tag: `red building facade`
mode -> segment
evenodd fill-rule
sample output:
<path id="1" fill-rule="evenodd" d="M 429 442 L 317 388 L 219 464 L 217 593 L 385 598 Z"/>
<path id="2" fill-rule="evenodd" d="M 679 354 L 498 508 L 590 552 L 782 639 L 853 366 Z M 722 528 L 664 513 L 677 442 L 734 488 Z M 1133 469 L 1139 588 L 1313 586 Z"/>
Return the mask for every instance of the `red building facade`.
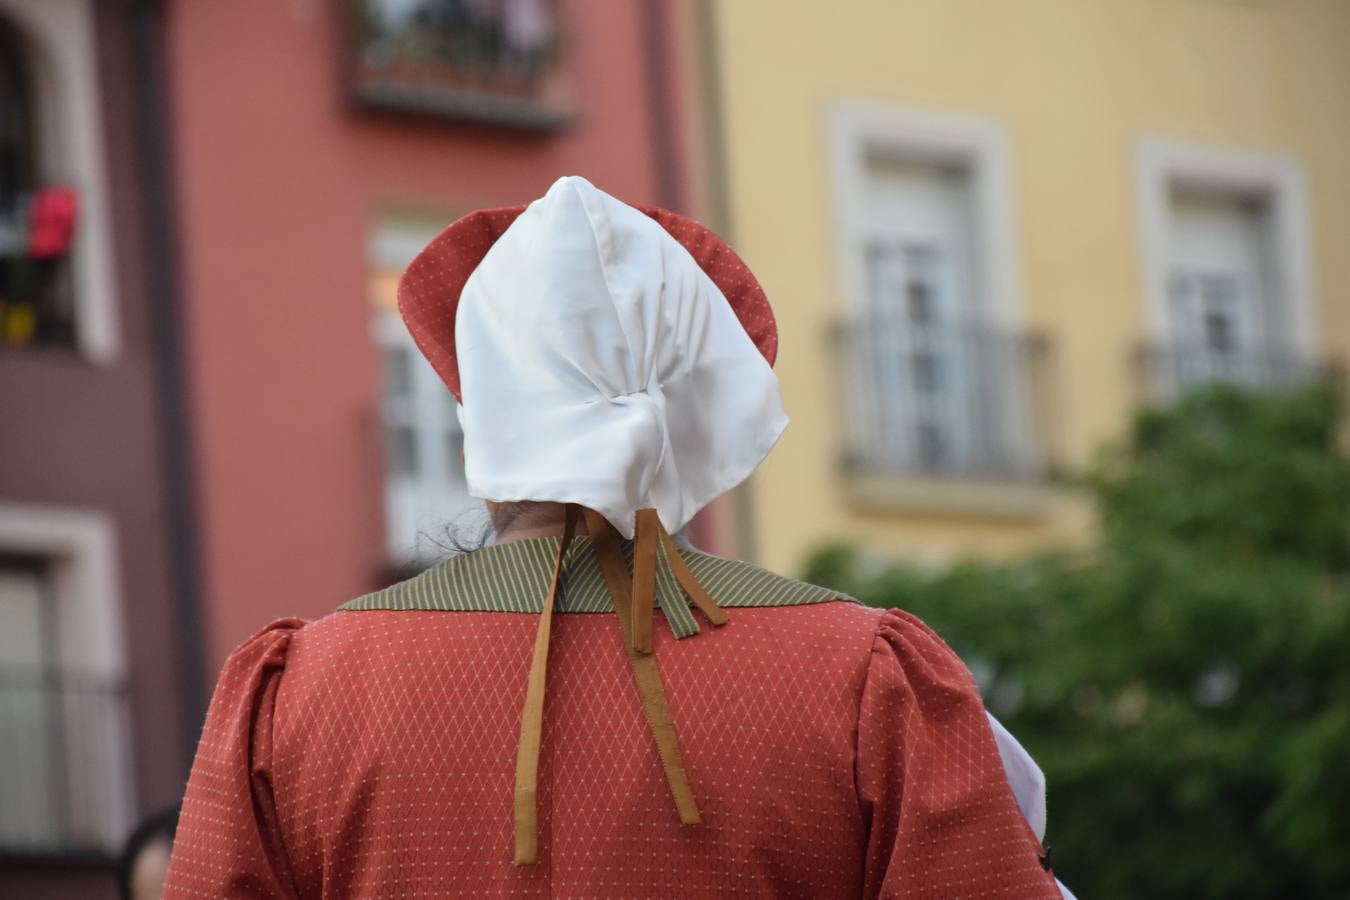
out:
<path id="1" fill-rule="evenodd" d="M 472 208 L 520 203 L 539 195 L 561 174 L 581 174 L 620 197 L 687 209 L 688 9 L 667 0 L 598 4 L 572 0 L 513 3 L 371 0 L 353 17 L 317 0 L 183 0 L 170 9 L 168 42 L 183 261 L 188 373 L 197 477 L 208 671 L 214 673 L 228 649 L 270 620 L 284 614 L 319 615 L 391 577 L 420 554 L 400 552 L 420 530 L 402 519 L 419 512 L 428 528 L 453 492 L 454 471 L 426 477 L 426 468 L 455 458 L 455 426 L 445 398 L 438 412 L 389 312 L 390 285 L 402 262 L 437 228 Z"/>
<path id="2" fill-rule="evenodd" d="M 390 305 L 398 270 L 437 229 L 471 208 L 527 202 L 562 174 L 582 174 L 617 196 L 700 214 L 698 191 L 694 5 L 672 0 L 596 3 L 574 0 L 0 0 L 0 382 L 7 387 L 0 442 L 0 722 L 9 774 L 0 778 L 0 896 L 115 897 L 114 854 L 135 820 L 179 799 L 210 687 L 228 650 L 273 618 L 320 615 L 440 553 L 435 533 L 465 505 L 450 395 L 427 377 Z M 719 535 L 706 516 L 694 536 L 715 547 Z"/>
<path id="3" fill-rule="evenodd" d="M 179 385 L 171 224 L 159 71 L 160 8 L 133 0 L 0 0 L 0 386 L 0 758 L 0 898 L 115 898 L 114 859 L 136 818 L 179 801 L 199 726 L 206 678 L 199 638 L 192 488 Z"/>

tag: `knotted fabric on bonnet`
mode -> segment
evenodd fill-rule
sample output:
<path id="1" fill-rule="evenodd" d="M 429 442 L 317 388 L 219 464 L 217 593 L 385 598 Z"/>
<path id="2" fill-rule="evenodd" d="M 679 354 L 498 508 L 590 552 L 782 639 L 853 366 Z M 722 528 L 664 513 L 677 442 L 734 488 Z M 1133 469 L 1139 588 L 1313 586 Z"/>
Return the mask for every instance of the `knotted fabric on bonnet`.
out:
<path id="1" fill-rule="evenodd" d="M 776 352 L 776 329 L 764 294 L 737 256 L 702 226 L 664 210 L 631 208 L 578 177 L 564 177 L 527 208 L 475 212 L 451 226 L 418 256 L 400 282 L 398 304 L 415 340 L 459 401 L 469 494 L 490 501 L 555 501 L 566 505 L 566 524 L 538 632 L 523 713 L 515 792 L 516 863 L 535 862 L 537 772 L 551 616 L 565 554 L 582 514 L 609 589 L 645 709 L 680 816 L 688 825 L 700 822 L 652 651 L 651 630 L 658 543 L 690 600 L 716 625 L 727 618 L 692 576 L 671 539 L 707 503 L 741 483 L 766 456 L 788 424 L 771 364 Z M 634 540 L 633 570 L 624 560 L 619 538 Z"/>

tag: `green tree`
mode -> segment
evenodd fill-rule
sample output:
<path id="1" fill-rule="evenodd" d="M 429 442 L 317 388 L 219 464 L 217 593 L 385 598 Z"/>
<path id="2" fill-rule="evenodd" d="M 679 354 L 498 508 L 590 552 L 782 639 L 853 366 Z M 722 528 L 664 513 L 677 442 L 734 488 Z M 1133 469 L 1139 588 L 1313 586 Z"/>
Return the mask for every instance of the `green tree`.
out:
<path id="1" fill-rule="evenodd" d="M 1140 414 L 1125 445 L 1102 457 L 1082 483 L 1099 509 L 1100 537 L 1088 550 L 1065 551 L 1010 565 L 966 564 L 938 572 L 881 564 L 847 547 L 826 547 L 811 559 L 806 577 L 838 587 L 875 606 L 906 608 L 924 618 L 964 657 L 980 681 L 988 704 L 1040 761 L 1049 782 L 1051 821 L 1049 839 L 1060 876 L 1084 898 L 1350 898 L 1350 461 L 1339 451 L 1340 405 L 1337 390 L 1320 387 L 1293 394 L 1261 396 L 1224 388 L 1197 393 L 1170 409 Z"/>

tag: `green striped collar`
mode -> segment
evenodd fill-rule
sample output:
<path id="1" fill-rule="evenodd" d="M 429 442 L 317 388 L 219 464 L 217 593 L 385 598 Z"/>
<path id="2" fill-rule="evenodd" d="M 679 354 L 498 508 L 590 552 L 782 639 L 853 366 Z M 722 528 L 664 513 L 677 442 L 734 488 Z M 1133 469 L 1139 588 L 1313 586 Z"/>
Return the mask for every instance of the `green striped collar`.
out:
<path id="1" fill-rule="evenodd" d="M 345 603 L 340 610 L 424 610 L 541 613 L 560 539 L 547 537 L 490 546 L 477 551 L 454 556 L 412 578 Z M 787 578 L 743 562 L 687 550 L 682 553 L 691 571 L 717 603 L 724 607 L 790 606 L 842 600 L 857 602 L 835 591 Z M 588 537 L 579 535 L 567 551 L 557 611 L 579 613 L 609 612 L 613 607 Z M 659 542 L 656 599 L 677 639 L 699 632 L 688 601 L 670 569 L 664 547 Z M 631 571 L 632 543 L 624 541 L 624 552 Z"/>

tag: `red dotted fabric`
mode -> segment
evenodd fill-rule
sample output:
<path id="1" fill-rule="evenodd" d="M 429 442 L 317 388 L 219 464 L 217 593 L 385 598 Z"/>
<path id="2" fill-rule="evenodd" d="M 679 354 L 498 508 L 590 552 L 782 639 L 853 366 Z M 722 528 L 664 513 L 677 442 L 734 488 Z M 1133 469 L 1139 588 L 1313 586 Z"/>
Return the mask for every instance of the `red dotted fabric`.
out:
<path id="1" fill-rule="evenodd" d="M 455 344 L 455 318 L 463 287 L 486 253 L 526 207 L 519 206 L 475 211 L 454 222 L 429 243 L 413 261 L 399 281 L 398 306 L 413 340 L 458 400 L 461 396 Z M 774 317 L 763 289 L 740 257 L 711 231 L 691 219 L 657 207 L 639 206 L 635 207 L 658 222 L 685 248 L 727 299 L 752 341 L 772 366 L 776 358 L 778 337 Z"/>
<path id="2" fill-rule="evenodd" d="M 835 602 L 808 606 L 734 609 L 731 624 L 678 642 L 658 619 L 656 650 L 704 827 L 681 827 L 666 786 L 611 614 L 558 614 L 554 623 L 540 773 L 540 861 L 533 867 L 512 865 L 512 789 L 519 718 L 537 617 L 529 614 L 414 611 L 343 611 L 312 623 L 281 620 L 243 645 L 228 660 L 211 706 L 180 819 L 166 897 L 732 897 L 1059 898 L 1007 783 L 975 686 L 963 665 L 922 623 L 908 615 Z"/>

